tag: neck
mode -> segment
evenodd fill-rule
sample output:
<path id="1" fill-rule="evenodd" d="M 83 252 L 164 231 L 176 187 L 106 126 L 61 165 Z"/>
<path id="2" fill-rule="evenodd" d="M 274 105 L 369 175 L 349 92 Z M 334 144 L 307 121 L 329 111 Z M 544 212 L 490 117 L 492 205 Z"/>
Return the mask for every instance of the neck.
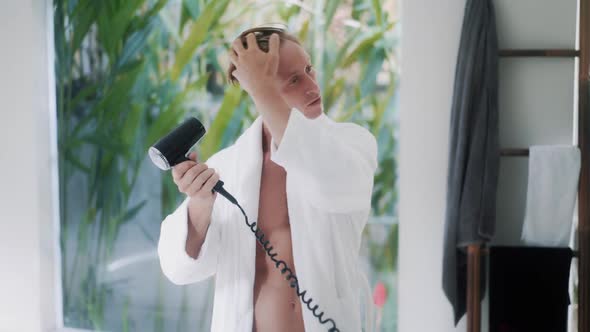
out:
<path id="1" fill-rule="evenodd" d="M 262 128 L 262 146 L 263 152 L 267 152 L 270 151 L 271 138 L 272 138 L 271 134 L 268 128 L 264 122 L 263 121 Z"/>

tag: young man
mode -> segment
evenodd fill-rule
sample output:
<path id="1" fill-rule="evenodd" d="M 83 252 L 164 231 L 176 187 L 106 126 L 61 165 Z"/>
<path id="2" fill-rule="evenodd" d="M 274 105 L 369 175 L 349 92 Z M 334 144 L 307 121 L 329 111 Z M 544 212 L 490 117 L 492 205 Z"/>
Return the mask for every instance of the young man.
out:
<path id="1" fill-rule="evenodd" d="M 260 28 L 247 30 L 232 44 L 229 80 L 237 81 L 253 100 L 259 116 L 234 144 L 216 153 L 204 163 L 198 163 L 195 154 L 191 154 L 191 159 L 174 167 L 173 177 L 178 189 L 188 196 L 179 207 L 162 222 L 158 251 L 163 272 L 174 284 L 190 284 L 216 275 L 212 331 L 302 332 L 329 331 L 361 331 L 360 291 L 364 275 L 357 264 L 362 232 L 370 212 L 374 173 L 377 167 L 377 148 L 375 138 L 363 127 L 350 123 L 337 123 L 324 114 L 320 92 L 309 56 L 294 36 L 282 31 Z M 283 260 L 297 279 L 298 288 L 291 288 L 292 279 L 287 280 L 289 273 L 283 274 L 263 248 L 247 225 L 239 209 L 224 198 L 219 199 L 210 191 L 220 178 L 224 181 L 226 190 L 234 195 L 251 222 L 255 221 L 279 260 Z M 371 295 L 364 278 L 366 295 L 369 300 Z"/>

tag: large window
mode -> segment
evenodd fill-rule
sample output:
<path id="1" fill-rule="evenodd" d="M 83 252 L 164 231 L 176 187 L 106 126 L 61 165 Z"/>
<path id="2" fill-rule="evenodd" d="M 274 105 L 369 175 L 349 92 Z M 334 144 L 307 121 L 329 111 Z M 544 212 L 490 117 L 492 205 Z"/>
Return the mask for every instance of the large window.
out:
<path id="1" fill-rule="evenodd" d="M 205 141 L 196 147 L 202 160 L 234 141 L 256 116 L 249 97 L 238 88 L 229 86 L 224 76 L 228 63 L 226 51 L 233 38 L 246 27 L 269 22 L 284 22 L 304 43 L 318 72 L 326 113 L 337 121 L 351 121 L 368 128 L 378 140 L 380 166 L 375 181 L 372 216 L 365 230 L 360 262 L 369 278 L 380 313 L 380 331 L 396 331 L 397 201 L 396 168 L 397 132 L 396 115 L 398 76 L 396 67 L 398 16 L 396 1 L 332 0 L 309 2 L 282 1 L 178 0 L 161 1 L 149 0 L 54 0 L 57 112 L 58 120 L 63 310 L 64 326 L 92 330 L 127 331 L 208 331 L 211 317 L 214 277 L 201 283 L 181 287 L 172 284 L 161 273 L 156 251 L 160 223 L 183 199 L 169 175 L 152 166 L 146 153 L 149 146 L 188 116 L 198 116 L 208 129 Z"/>

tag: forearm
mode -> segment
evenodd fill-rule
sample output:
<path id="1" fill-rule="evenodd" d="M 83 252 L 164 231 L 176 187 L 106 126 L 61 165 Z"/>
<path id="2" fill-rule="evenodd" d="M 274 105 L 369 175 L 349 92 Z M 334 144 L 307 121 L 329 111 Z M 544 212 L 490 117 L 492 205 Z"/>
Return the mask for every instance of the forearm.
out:
<path id="1" fill-rule="evenodd" d="M 187 220 L 188 226 L 187 238 L 185 248 L 186 251 L 189 256 L 195 259 L 197 258 L 200 252 L 203 243 L 204 243 L 211 220 L 210 214 L 204 213 L 197 208 L 192 206 L 189 203 L 188 212 L 188 216 Z"/>
<path id="2" fill-rule="evenodd" d="M 259 85 L 257 89 L 251 93 L 251 95 L 257 110 L 263 118 L 276 144 L 279 145 L 283 136 L 285 129 L 286 128 L 291 110 L 290 108 L 280 95 L 279 92 L 275 86 L 266 84 L 268 85 Z"/>
<path id="3" fill-rule="evenodd" d="M 364 210 L 370 207 L 371 197 L 374 175 L 378 165 L 377 158 L 377 145 L 374 136 L 366 129 L 358 125 L 350 123 L 335 123 L 326 118 L 320 119 L 309 119 L 299 112 L 293 111 L 290 115 L 288 126 L 285 130 L 281 145 L 277 149 L 271 148 L 271 160 L 281 166 L 290 174 L 292 179 L 307 190 L 306 198 L 310 199 L 315 206 L 334 212 L 348 212 Z"/>

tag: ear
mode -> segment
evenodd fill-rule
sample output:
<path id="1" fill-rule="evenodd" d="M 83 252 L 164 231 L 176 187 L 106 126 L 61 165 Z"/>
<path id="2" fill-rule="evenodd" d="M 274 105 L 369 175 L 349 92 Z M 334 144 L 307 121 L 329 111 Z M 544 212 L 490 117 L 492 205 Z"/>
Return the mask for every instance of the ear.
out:
<path id="1" fill-rule="evenodd" d="M 231 74 L 233 78 L 234 77 L 235 79 L 239 79 L 238 76 L 237 69 L 236 69 L 234 70 L 233 70 Z"/>

